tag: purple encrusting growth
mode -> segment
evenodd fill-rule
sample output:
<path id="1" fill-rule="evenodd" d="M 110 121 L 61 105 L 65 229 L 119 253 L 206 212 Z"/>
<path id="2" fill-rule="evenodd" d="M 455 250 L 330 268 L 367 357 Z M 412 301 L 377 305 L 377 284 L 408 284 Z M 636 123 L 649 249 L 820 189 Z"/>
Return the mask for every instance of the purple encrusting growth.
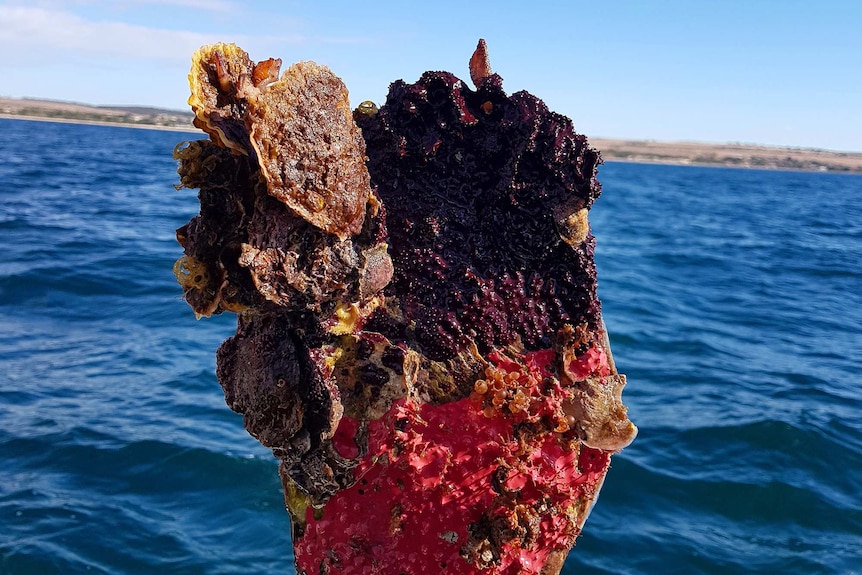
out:
<path id="1" fill-rule="evenodd" d="M 397 296 L 417 344 L 431 360 L 448 360 L 474 341 L 482 353 L 520 341 L 528 351 L 549 347 L 559 326 L 567 322 L 585 323 L 596 330 L 599 315 L 591 234 L 576 247 L 563 241 L 555 213 L 588 209 L 601 192 L 595 173 L 601 157 L 573 127 L 570 119 L 549 111 L 543 102 L 526 91 L 507 96 L 496 73 L 484 78 L 475 92 L 448 72 L 426 72 L 416 84 L 393 82 L 386 104 L 375 114 L 356 112 L 355 117 L 366 141 L 370 178 L 387 210 L 386 220 L 395 275 L 385 292 Z M 391 316 L 370 317 L 365 327 L 400 340 L 406 326 L 393 324 Z"/>

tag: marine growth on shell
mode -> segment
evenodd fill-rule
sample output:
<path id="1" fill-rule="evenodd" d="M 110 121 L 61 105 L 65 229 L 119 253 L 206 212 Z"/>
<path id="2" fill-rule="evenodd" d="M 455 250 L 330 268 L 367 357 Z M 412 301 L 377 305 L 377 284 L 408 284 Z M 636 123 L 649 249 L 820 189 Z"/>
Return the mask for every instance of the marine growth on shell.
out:
<path id="1" fill-rule="evenodd" d="M 524 91 L 509 96 L 492 70 L 482 41 L 470 61 L 471 86 L 449 72 L 426 72 L 414 83 L 395 81 L 381 107 L 365 102 L 352 109 L 344 83 L 326 67 L 302 61 L 280 74 L 281 60 L 254 61 L 234 44 L 207 45 L 194 54 L 190 81 L 195 122 L 210 137 L 177 147 L 181 186 L 199 189 L 201 212 L 176 232 L 185 253 L 175 268 L 186 300 L 199 317 L 230 311 L 237 314 L 237 333 L 219 347 L 217 374 L 229 407 L 243 415 L 244 426 L 278 458 L 299 574 L 372 573 L 385 575 L 558 573 L 595 502 L 612 454 L 627 446 L 636 432 L 619 397 L 626 378 L 615 370 L 596 292 L 596 273 L 588 213 L 602 190 L 596 176 L 601 157 L 565 117 L 550 111 L 540 99 Z"/>

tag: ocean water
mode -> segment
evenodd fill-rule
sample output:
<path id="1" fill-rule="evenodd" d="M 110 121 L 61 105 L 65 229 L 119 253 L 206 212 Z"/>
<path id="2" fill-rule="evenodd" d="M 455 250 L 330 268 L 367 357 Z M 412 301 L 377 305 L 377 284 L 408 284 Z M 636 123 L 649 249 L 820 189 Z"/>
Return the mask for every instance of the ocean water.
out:
<path id="1" fill-rule="evenodd" d="M 564 574 L 862 573 L 862 180 L 861 176 L 608 163 L 599 170 L 605 191 L 590 215 L 596 237 L 600 290 L 617 365 L 629 378 L 624 397 L 640 433 L 636 442 L 615 458 L 599 501 L 565 567 Z M 171 150 L 177 142 L 194 134 L 0 119 L 0 574 L 293 574 L 289 527 L 273 457 L 243 430 L 240 417 L 226 408 L 214 374 L 214 350 L 234 329 L 231 315 L 196 321 L 170 270 L 181 252 L 172 232 L 198 211 L 195 192 L 171 188 L 177 180 Z"/>

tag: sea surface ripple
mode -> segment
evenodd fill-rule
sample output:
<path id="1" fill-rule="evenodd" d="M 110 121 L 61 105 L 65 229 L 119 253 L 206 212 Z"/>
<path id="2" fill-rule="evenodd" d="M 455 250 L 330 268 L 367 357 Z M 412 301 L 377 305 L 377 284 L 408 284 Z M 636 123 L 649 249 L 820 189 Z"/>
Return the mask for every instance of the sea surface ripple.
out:
<path id="1" fill-rule="evenodd" d="M 615 458 L 599 501 L 564 569 L 565 574 L 862 573 L 862 176 L 609 163 L 599 170 L 605 191 L 591 212 L 604 313 L 618 368 L 629 376 L 624 398 L 640 431 L 636 442 Z M 194 191 L 172 189 L 178 180 L 170 151 L 179 140 L 198 136 L 169 132 L 0 119 L 0 453 L 0 575 L 293 573 L 288 521 L 273 457 L 243 430 L 240 417 L 227 408 L 214 374 L 214 351 L 236 326 L 228 315 L 196 322 L 170 269 L 181 253 L 173 232 L 198 211 Z"/>

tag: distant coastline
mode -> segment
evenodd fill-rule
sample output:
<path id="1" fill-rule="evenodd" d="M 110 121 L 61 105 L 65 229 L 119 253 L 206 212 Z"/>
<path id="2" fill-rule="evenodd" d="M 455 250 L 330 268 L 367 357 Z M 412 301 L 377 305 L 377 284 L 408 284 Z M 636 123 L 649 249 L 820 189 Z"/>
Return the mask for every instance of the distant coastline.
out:
<path id="1" fill-rule="evenodd" d="M 98 125 L 107 125 L 169 130 L 198 131 L 192 126 L 193 114 L 189 112 L 148 107 L 128 106 L 97 106 L 68 102 L 24 98 L 20 99 L 0 98 L 0 117 L 10 119 L 24 119 L 42 121 L 69 122 Z"/>
<path id="2" fill-rule="evenodd" d="M 718 166 L 745 168 L 854 173 L 862 174 L 862 152 L 842 152 L 826 150 L 741 144 L 711 144 L 695 142 L 662 142 L 647 140 L 628 140 L 597 138 L 590 137 L 590 144 L 601 151 L 604 160 L 611 161 L 687 165 Z M 147 107 L 105 107 L 49 100 L 0 98 L 0 118 L 129 127 L 187 132 L 200 132 L 192 124 L 193 114 L 189 112 Z"/>
<path id="3" fill-rule="evenodd" d="M 694 142 L 667 142 L 605 139 L 601 138 L 589 138 L 591 145 L 600 150 L 604 159 L 610 161 L 687 165 L 715 166 L 743 168 L 852 173 L 862 174 L 862 153 L 800 148 L 753 145 L 749 144 L 710 144 Z"/>
<path id="4" fill-rule="evenodd" d="M 43 122 L 62 123 L 117 127 L 126 127 L 136 129 L 171 131 L 191 133 L 202 133 L 201 131 L 190 124 L 187 127 L 139 123 L 79 119 L 16 114 L 12 114 L 0 113 L 0 119 L 22 120 Z"/>

